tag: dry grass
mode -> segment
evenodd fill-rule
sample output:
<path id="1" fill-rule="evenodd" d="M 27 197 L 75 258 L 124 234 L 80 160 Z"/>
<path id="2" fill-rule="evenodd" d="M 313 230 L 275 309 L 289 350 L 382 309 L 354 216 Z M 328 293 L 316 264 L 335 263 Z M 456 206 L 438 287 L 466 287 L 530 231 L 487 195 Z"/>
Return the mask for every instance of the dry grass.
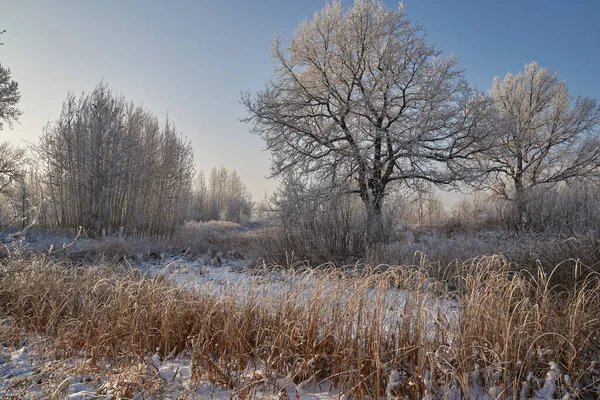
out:
<path id="1" fill-rule="evenodd" d="M 260 385 L 272 389 L 275 377 L 290 376 L 294 382 L 330 380 L 334 386 L 353 398 L 378 398 L 386 395 L 415 399 L 465 393 L 475 386 L 502 392 L 501 398 L 516 398 L 543 385 L 549 362 L 556 362 L 560 370 L 556 383 L 560 394 L 596 399 L 600 375 L 593 365 L 600 357 L 600 284 L 596 276 L 581 277 L 568 287 L 549 286 L 550 276 L 542 272 L 536 276 L 513 272 L 505 260 L 499 257 L 485 257 L 461 264 L 447 285 L 429 277 L 425 268 L 390 267 L 368 270 L 322 268 L 318 270 L 256 274 L 234 286 L 177 287 L 163 277 L 148 278 L 133 270 L 124 271 L 102 266 L 74 268 L 40 258 L 9 261 L 0 279 L 0 303 L 2 315 L 12 319 L 10 335 L 15 339 L 25 331 L 43 334 L 55 338 L 55 347 L 65 358 L 77 351 L 87 352 L 92 366 L 104 356 L 131 365 L 157 351 L 164 357 L 188 350 L 191 354 L 194 379 L 211 381 L 237 390 Z M 244 380 L 239 371 L 256 371 L 253 381 Z"/>

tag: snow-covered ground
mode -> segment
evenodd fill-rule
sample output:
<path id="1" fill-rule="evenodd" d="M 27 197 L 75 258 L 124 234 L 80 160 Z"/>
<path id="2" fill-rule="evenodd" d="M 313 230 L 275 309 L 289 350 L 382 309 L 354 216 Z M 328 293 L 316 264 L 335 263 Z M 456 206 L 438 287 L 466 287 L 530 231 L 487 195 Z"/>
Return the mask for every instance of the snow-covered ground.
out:
<path id="1" fill-rule="evenodd" d="M 286 399 L 339 399 L 345 397 L 333 389 L 330 381 L 316 382 L 312 379 L 296 384 L 288 377 L 267 376 L 260 366 L 236 373 L 236 389 L 229 389 L 210 382 L 198 382 L 192 379 L 192 357 L 186 352 L 162 359 L 157 354 L 126 368 L 111 364 L 110 360 L 103 360 L 91 365 L 89 355 L 82 354 L 77 358 L 63 359 L 48 338 L 25 335 L 17 344 L 0 343 L 0 398 L 47 399 L 220 399 L 243 398 Z M 214 294 L 235 292 L 242 296 L 246 291 L 259 289 L 269 296 L 299 284 L 306 291 L 306 298 L 311 296 L 310 274 L 295 273 L 282 270 L 270 271 L 252 268 L 250 260 L 209 256 L 193 259 L 184 255 L 164 252 L 150 257 L 137 256 L 134 262 L 126 260 L 123 268 L 132 268 L 147 276 L 155 278 L 161 276 L 180 286 L 209 291 Z M 557 380 L 568 381 L 568 377 L 561 375 L 560 367 L 551 361 L 544 376 L 528 376 L 519 395 L 519 400 L 547 400 L 556 398 Z M 62 238 L 38 233 L 27 237 L 20 245 L 26 248 L 50 253 L 66 249 L 70 252 L 84 252 L 95 243 L 87 239 L 80 239 L 71 244 Z M 481 400 L 501 399 L 506 393 L 506 387 L 495 383 L 494 371 L 474 371 L 467 378 L 470 384 L 469 398 Z M 446 316 L 446 324 L 458 320 L 459 311 L 456 302 L 446 298 L 436 298 L 432 296 L 423 303 L 428 314 L 427 323 L 433 325 L 440 314 Z M 405 305 L 412 293 L 388 288 L 384 294 L 385 325 L 391 327 L 401 316 Z M 392 370 L 387 381 L 386 398 L 397 399 L 395 389 L 402 384 L 403 379 L 396 370 Z M 429 393 L 428 399 L 440 398 L 457 399 L 464 398 L 455 383 L 447 387 L 443 393 Z M 377 290 L 368 293 L 376 302 Z M 429 386 L 426 375 L 424 385 Z M 346 293 L 351 296 L 351 286 Z"/>
<path id="2" fill-rule="evenodd" d="M 194 382 L 191 377 L 191 359 L 185 352 L 168 360 L 163 360 L 156 354 L 143 362 L 125 369 L 113 367 L 106 360 L 103 365 L 90 366 L 90 360 L 82 356 L 77 359 L 60 359 L 49 341 L 37 336 L 28 336 L 16 345 L 0 344 L 0 399 L 68 399 L 72 400 L 97 399 L 227 399 L 246 397 L 264 399 L 276 399 L 323 400 L 341 398 L 332 388 L 329 381 L 316 383 L 311 380 L 296 385 L 288 378 L 265 377 L 259 368 L 239 378 L 242 383 L 241 389 L 230 390 L 208 382 Z"/>
<path id="3" fill-rule="evenodd" d="M 240 389 L 230 390 L 208 382 L 195 382 L 191 377 L 191 359 L 185 352 L 165 361 L 156 354 L 142 363 L 126 368 L 113 367 L 106 361 L 101 365 L 92 366 L 88 358 L 66 359 L 59 358 L 48 340 L 38 336 L 28 336 L 16 345 L 0 344 L 0 397 L 4 399 L 68 399 L 73 400 L 100 399 L 225 399 L 246 398 L 269 399 L 324 400 L 341 399 L 345 397 L 331 387 L 331 381 L 315 382 L 311 379 L 296 385 L 289 378 L 266 377 L 260 368 L 239 376 Z M 523 400 L 551 400 L 556 398 L 556 381 L 560 373 L 558 365 L 550 363 L 547 374 L 540 388 L 534 391 L 533 397 L 526 394 L 527 382 L 519 398 Z M 504 387 L 498 385 L 484 390 L 478 383 L 484 372 L 477 371 L 469 378 L 472 383 L 470 400 L 490 400 L 503 398 Z M 394 390 L 402 380 L 395 369 L 390 375 L 386 392 L 387 399 L 395 399 Z M 431 400 L 440 396 L 450 400 L 457 400 L 463 398 L 458 389 L 452 386 L 447 389 L 447 393 L 427 396 Z M 527 381 L 535 379 L 530 376 Z"/>
<path id="4" fill-rule="evenodd" d="M 188 287 L 212 287 L 212 293 L 234 289 L 242 292 L 257 282 L 270 292 L 287 289 L 281 285 L 293 285 L 294 281 L 283 270 L 266 272 L 255 274 L 252 269 L 247 269 L 249 262 L 245 260 L 220 260 L 215 264 L 215 259 L 191 261 L 166 254 L 158 261 L 140 263 L 135 266 L 150 276 L 155 277 L 160 274 L 180 285 Z M 549 362 L 545 377 L 534 377 L 531 373 L 523 384 L 519 400 L 555 400 L 557 380 L 561 378 L 559 366 L 554 362 Z M 495 385 L 489 383 L 499 380 L 494 371 L 480 370 L 474 372 L 468 377 L 470 384 L 469 398 L 473 400 L 493 400 L 505 398 L 507 388 L 503 384 Z M 341 394 L 323 389 L 328 387 L 329 382 L 324 382 L 316 388 L 312 380 L 296 385 L 289 380 L 273 378 L 279 389 L 284 388 L 290 399 L 317 399 L 344 398 Z M 431 297 L 424 302 L 428 316 L 427 323 L 433 327 L 440 312 L 453 323 L 458 320 L 458 309 L 455 300 Z M 407 298 L 411 293 L 394 289 L 388 289 L 385 294 L 386 310 L 388 314 L 384 319 L 388 327 L 393 326 L 402 313 Z M 426 399 L 444 398 L 450 400 L 459 400 L 465 398 L 457 384 L 449 386 L 444 393 L 430 391 Z M 402 380 L 397 371 L 393 370 L 388 378 L 386 399 L 401 399 L 395 396 L 394 389 Z M 215 387 L 209 384 L 202 387 L 206 391 L 199 394 L 202 399 L 206 396 L 217 396 L 205 398 L 217 398 L 222 395 L 226 398 L 232 393 L 226 391 L 215 393 Z M 305 277 L 301 273 L 297 277 L 298 282 L 306 284 Z M 375 302 L 376 290 L 370 290 Z M 597 390 L 600 396 L 600 384 Z"/>
<path id="5" fill-rule="evenodd" d="M 250 276 L 247 269 L 251 264 L 251 260 L 241 259 L 235 259 L 223 260 L 220 258 L 190 259 L 172 254 L 161 254 L 157 260 L 137 262 L 131 266 L 137 269 L 151 277 L 155 277 L 161 275 L 179 285 L 190 287 L 200 287 L 208 285 L 227 286 L 236 285 L 249 280 Z"/>

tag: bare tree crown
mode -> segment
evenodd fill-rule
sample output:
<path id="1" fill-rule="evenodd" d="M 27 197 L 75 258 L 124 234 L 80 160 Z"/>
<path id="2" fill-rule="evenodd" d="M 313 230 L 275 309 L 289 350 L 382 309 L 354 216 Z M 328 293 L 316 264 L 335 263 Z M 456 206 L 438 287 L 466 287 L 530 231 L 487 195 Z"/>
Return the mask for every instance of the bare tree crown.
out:
<path id="1" fill-rule="evenodd" d="M 476 152 L 484 137 L 480 117 L 485 112 L 487 100 L 469 87 L 454 57 L 440 57 L 440 52 L 427 43 L 423 29 L 407 20 L 402 6 L 397 10 L 387 10 L 381 1 L 360 0 L 350 9 L 345 11 L 339 2 L 330 3 L 311 19 L 300 24 L 286 48 L 280 38 L 275 39 L 272 54 L 276 67 L 273 79 L 256 96 L 244 95 L 242 99 L 249 115 L 245 121 L 253 123 L 253 132 L 261 136 L 272 155 L 272 174 L 278 175 L 290 170 L 300 171 L 321 180 L 351 183 L 367 207 L 379 213 L 388 184 L 397 181 L 425 180 L 437 184 L 451 183 L 461 178 L 460 161 L 469 158 Z"/>
<path id="2" fill-rule="evenodd" d="M 484 184 L 506 199 L 513 200 L 523 194 L 525 190 L 541 185 L 549 185 L 575 178 L 587 177 L 598 172 L 600 165 L 600 109 L 595 100 L 580 97 L 573 99 L 564 82 L 559 81 L 557 75 L 535 63 L 525 65 L 525 71 L 516 75 L 508 73 L 503 79 L 496 78 L 490 92 L 497 115 L 495 125 L 497 141 L 495 146 L 485 153 L 485 169 L 488 173 Z"/>

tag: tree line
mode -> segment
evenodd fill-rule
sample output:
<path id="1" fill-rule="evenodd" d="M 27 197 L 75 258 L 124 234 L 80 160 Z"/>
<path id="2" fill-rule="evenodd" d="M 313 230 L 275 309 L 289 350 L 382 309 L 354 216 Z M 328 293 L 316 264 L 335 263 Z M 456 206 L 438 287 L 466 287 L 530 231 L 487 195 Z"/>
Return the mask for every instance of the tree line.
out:
<path id="1" fill-rule="evenodd" d="M 521 72 L 494 79 L 491 91 L 485 93 L 471 87 L 455 56 L 443 57 L 442 52 L 427 40 L 425 29 L 409 21 L 403 7 L 390 11 L 380 0 L 358 0 L 347 10 L 336 0 L 299 25 L 288 43 L 277 37 L 273 46 L 274 75 L 262 91 L 241 96 L 252 132 L 262 137 L 272 157 L 272 177 L 297 176 L 313 193 L 317 188 L 341 201 L 342 197 L 356 196 L 364 206 L 367 240 L 375 243 L 386 239 L 383 212 L 395 193 L 435 186 L 472 188 L 490 193 L 509 204 L 513 228 L 524 229 L 533 226 L 535 200 L 542 192 L 580 183 L 594 183 L 600 175 L 600 108 L 594 99 L 572 96 L 557 74 L 532 62 Z M 29 174 L 51 199 L 45 222 L 61 226 L 83 226 L 95 236 L 122 226 L 133 234 L 169 235 L 183 218 L 245 220 L 251 211 L 251 201 L 237 174 L 214 168 L 207 179 L 202 173 L 194 184 L 191 146 L 177 133 L 171 121 L 160 122 L 148 112 L 115 95 L 103 84 L 79 98 L 69 94 L 59 118 L 44 129 L 37 152 L 38 168 Z M 0 74 L 3 97 L 0 120 L 11 122 L 18 118 L 18 91 L 8 72 Z M 0 172 L 6 183 L 20 177 Z M 418 220 L 425 218 L 425 209 L 420 207 Z"/>
<path id="2" fill-rule="evenodd" d="M 27 151 L 8 142 L 0 142 L 0 230 L 20 219 L 22 227 L 35 223 L 43 226 L 71 228 L 82 228 L 84 234 L 93 237 L 116 234 L 130 236 L 171 237 L 185 219 L 205 220 L 222 219 L 238 222 L 248 221 L 253 204 L 250 194 L 235 170 L 231 172 L 222 167 L 211 171 L 208 184 L 202 171 L 194 182 L 195 171 L 192 144 L 176 130 L 174 122 L 167 118 L 162 122 L 149 111 L 112 92 L 103 81 L 91 91 L 77 96 L 70 92 L 63 104 L 60 115 L 44 128 L 38 142 Z M 12 127 L 22 113 L 17 106 L 21 96 L 18 83 L 11 78 L 11 70 L 0 65 L 0 131 L 5 123 Z"/>
<path id="3" fill-rule="evenodd" d="M 212 170 L 207 184 L 202 171 L 194 183 L 195 170 L 192 145 L 176 130 L 174 122 L 167 118 L 162 122 L 147 110 L 113 93 L 105 83 L 100 83 L 93 91 L 76 96 L 70 93 L 64 102 L 60 115 L 44 128 L 37 145 L 30 149 L 32 157 L 26 158 L 27 152 L 6 142 L 0 143 L 0 192 L 5 196 L 1 213 L 8 215 L 7 220 L 21 219 L 23 226 L 35 221 L 38 225 L 49 227 L 82 228 L 85 235 L 92 237 L 117 234 L 128 236 L 169 237 L 176 233 L 182 222 L 187 219 L 205 220 L 220 219 L 241 222 L 249 220 L 253 203 L 249 193 L 236 171 L 230 172 L 223 167 Z M 18 114 L 1 116 L 5 121 L 14 122 Z"/>

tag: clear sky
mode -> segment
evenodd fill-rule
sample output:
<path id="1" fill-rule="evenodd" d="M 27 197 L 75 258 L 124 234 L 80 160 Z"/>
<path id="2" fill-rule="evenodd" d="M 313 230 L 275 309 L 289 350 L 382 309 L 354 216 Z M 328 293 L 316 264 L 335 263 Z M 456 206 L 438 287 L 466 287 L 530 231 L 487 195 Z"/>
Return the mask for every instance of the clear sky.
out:
<path id="1" fill-rule="evenodd" d="M 22 96 L 20 107 L 24 113 L 20 124 L 0 132 L 0 140 L 35 142 L 46 122 L 57 117 L 68 92 L 89 91 L 103 79 L 116 91 L 138 104 L 142 103 L 157 116 L 164 117 L 167 112 L 178 128 L 193 144 L 198 171 L 220 165 L 237 170 L 257 200 L 276 185 L 264 179 L 269 172 L 269 158 L 261 139 L 249 133 L 249 127 L 237 120 L 246 114 L 239 102 L 241 90 L 255 92 L 271 77 L 273 66 L 269 56 L 271 40 L 275 32 L 288 39 L 298 23 L 323 7 L 326 0 L 96 0 L 0 0 L 0 28 L 8 31 L 0 37 L 0 62 L 11 69 L 13 78 L 19 82 Z M 596 0 L 405 0 L 408 18 L 424 27 L 429 37 L 444 54 L 455 53 L 472 84 L 483 90 L 490 89 L 493 77 L 521 71 L 526 63 L 535 60 L 542 66 L 558 72 L 573 94 L 600 99 L 600 1 Z M 387 0 L 388 7 L 397 8 L 398 1 Z M 343 5 L 352 6 L 353 0 L 344 0 Z"/>

